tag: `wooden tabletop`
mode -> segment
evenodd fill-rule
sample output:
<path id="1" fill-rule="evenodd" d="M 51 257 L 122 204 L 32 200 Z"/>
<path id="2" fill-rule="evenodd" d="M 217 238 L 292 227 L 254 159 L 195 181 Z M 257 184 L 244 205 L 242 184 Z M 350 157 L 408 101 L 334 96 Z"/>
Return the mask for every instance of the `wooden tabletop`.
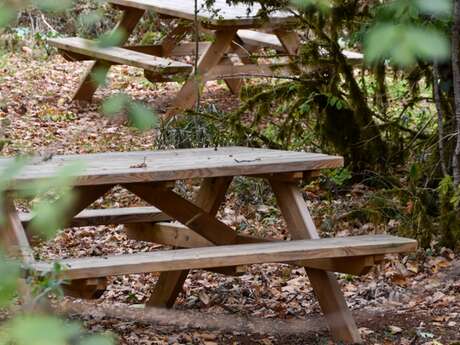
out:
<path id="1" fill-rule="evenodd" d="M 225 0 L 216 0 L 210 11 L 206 6 L 204 0 L 198 0 L 199 6 L 198 19 L 202 22 L 206 22 L 218 26 L 258 26 L 262 21 L 258 14 L 261 7 L 257 2 L 249 8 L 245 5 L 228 5 Z M 109 3 L 116 5 L 154 11 L 156 13 L 193 21 L 194 19 L 194 0 L 109 0 Z M 290 24 L 296 19 L 292 13 L 278 11 L 270 14 L 268 21 L 271 24 Z"/>
<path id="2" fill-rule="evenodd" d="M 15 179 L 15 184 L 18 188 L 21 183 L 53 178 L 62 167 L 76 161 L 81 165 L 81 169 L 76 169 L 74 174 L 75 180 L 74 185 L 91 185 L 163 181 L 193 178 L 267 174 L 289 172 L 300 172 L 339 167 L 343 165 L 343 157 L 322 154 L 241 147 L 227 147 L 223 148 L 184 149 L 157 151 L 121 152 L 55 156 L 45 161 L 36 160 L 23 168 L 21 172 Z M 12 158 L 2 158 L 0 162 L 0 174 L 12 162 Z"/>

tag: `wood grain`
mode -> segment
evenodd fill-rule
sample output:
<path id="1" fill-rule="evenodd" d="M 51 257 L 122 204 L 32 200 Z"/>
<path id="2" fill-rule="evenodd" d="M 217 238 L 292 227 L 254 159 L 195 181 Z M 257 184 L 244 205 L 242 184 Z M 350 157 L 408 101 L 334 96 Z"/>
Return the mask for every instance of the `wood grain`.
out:
<path id="1" fill-rule="evenodd" d="M 225 0 L 215 0 L 213 8 L 218 10 L 217 16 L 206 8 L 204 0 L 199 0 L 199 7 L 198 20 L 202 23 L 220 27 L 225 26 L 245 27 L 247 26 L 276 25 L 285 25 L 295 23 L 295 18 L 293 14 L 289 12 L 282 12 L 280 11 L 271 13 L 269 19 L 262 19 L 257 14 L 261 7 L 257 3 L 250 7 L 248 12 L 248 6 L 242 5 L 234 5 L 230 6 Z M 108 0 L 111 4 L 153 11 L 157 13 L 177 18 L 181 18 L 192 21 L 194 20 L 194 2 L 189 0 Z"/>
<path id="2" fill-rule="evenodd" d="M 188 217 L 187 213 L 189 208 L 192 206 L 206 213 L 209 218 L 213 219 L 225 198 L 226 191 L 232 180 L 232 177 L 224 177 L 220 178 L 207 178 L 202 181 L 200 189 L 194 197 L 194 203 L 190 205 L 189 203 L 183 203 L 181 208 L 180 203 L 177 205 L 178 209 L 184 211 L 182 220 Z M 149 305 L 160 307 L 172 307 L 174 304 L 188 274 L 189 270 L 166 272 L 162 273 L 148 302 Z M 200 230 L 196 235 L 207 235 L 202 238 L 212 243 L 216 243 L 209 235 L 209 231 L 203 225 L 199 228 L 193 227 L 194 230 Z M 170 203 L 165 199 L 168 208 Z M 179 218 L 174 218 L 180 220 Z"/>
<path id="3" fill-rule="evenodd" d="M 333 337 L 335 341 L 342 341 L 346 343 L 356 343 L 361 341 L 359 332 L 350 310 L 349 310 L 336 278 L 333 273 L 318 269 L 306 268 L 306 272 L 308 276 L 316 296 L 327 321 Z M 291 235 L 294 240 L 308 239 L 316 241 L 323 241 L 319 237 L 316 227 L 311 217 L 306 204 L 300 191 L 294 183 L 270 180 L 272 188 L 287 224 L 288 229 Z M 336 238 L 331 240 L 340 241 L 350 239 L 348 238 Z M 416 247 L 416 243 L 412 242 L 412 250 Z M 328 259 L 324 255 L 321 259 Z M 367 253 L 370 254 L 383 254 L 381 253 Z M 378 236 L 373 239 L 382 238 Z"/>
<path id="4" fill-rule="evenodd" d="M 93 209 L 88 209 L 84 210 L 75 216 L 69 223 L 69 227 L 79 227 L 103 225 L 119 224 L 142 223 L 151 224 L 155 222 L 159 222 L 171 220 L 171 218 L 156 208 L 154 207 L 129 207 L 125 208 Z M 32 213 L 19 213 L 19 217 L 24 226 L 27 226 L 33 217 Z"/>
<path id="5" fill-rule="evenodd" d="M 104 79 L 110 68 L 110 63 L 104 62 L 106 61 L 97 60 L 89 67 L 86 73 L 83 77 L 73 97 L 73 100 L 84 101 L 91 101 L 95 92 L 101 83 L 101 79 Z M 137 24 L 145 12 L 143 9 L 138 9 L 128 7 L 124 9 L 122 17 L 112 32 L 122 32 L 123 36 L 118 42 L 120 46 L 124 45 Z"/>
<path id="6" fill-rule="evenodd" d="M 13 200 L 7 196 L 2 201 L 0 210 L 2 213 L 2 222 L 0 222 L 0 244 L 2 248 L 10 257 L 17 258 L 26 264 L 34 262 L 33 252 L 30 246 L 26 233 L 18 216 Z"/>
<path id="7" fill-rule="evenodd" d="M 189 73 L 192 69 L 191 65 L 170 59 L 151 55 L 140 52 L 119 47 L 99 47 L 96 42 L 86 39 L 75 37 L 69 37 L 67 38 L 54 38 L 48 39 L 48 43 L 62 50 L 68 51 L 87 56 L 87 60 L 101 60 L 113 63 L 128 65 L 146 70 L 167 74 L 184 73 Z"/>
<path id="8" fill-rule="evenodd" d="M 75 174 L 74 185 L 95 185 L 158 181 L 167 181 L 192 178 L 251 175 L 291 172 L 297 172 L 340 167 L 343 163 L 342 157 L 311 153 L 238 147 L 212 148 L 116 153 L 104 153 L 94 154 L 53 156 L 50 160 L 43 162 L 26 166 L 13 182 L 10 189 L 20 189 L 24 183 L 53 178 L 62 166 L 71 162 L 81 162 L 85 169 Z M 0 159 L 0 173 L 10 163 L 12 159 Z M 138 167 L 141 163 L 143 167 Z"/>
<path id="9" fill-rule="evenodd" d="M 170 223 L 162 222 L 157 223 L 151 223 L 129 224 L 125 227 L 129 239 L 151 242 L 159 244 L 184 248 L 192 248 L 207 247 L 213 245 L 213 243 L 180 223 L 174 222 Z M 355 275 L 360 275 L 365 274 L 375 265 L 383 259 L 372 256 L 361 256 L 331 259 L 318 259 L 308 260 L 292 263 L 295 265 L 319 269 L 333 272 L 337 272 Z M 239 244 L 254 243 L 273 242 L 273 239 L 264 239 L 247 236 L 242 236 L 238 235 L 236 242 Z"/>
<path id="10" fill-rule="evenodd" d="M 200 80 L 196 78 L 195 74 L 202 77 L 206 72 L 210 70 L 220 62 L 226 52 L 230 49 L 232 41 L 237 29 L 231 28 L 227 30 L 219 30 L 215 32 L 215 39 L 205 52 L 200 56 L 197 65 L 197 71 L 192 73 L 175 98 L 172 106 L 168 112 L 169 117 L 174 112 L 191 108 L 195 103 L 204 85 L 205 80 Z"/>
<path id="11" fill-rule="evenodd" d="M 335 258 L 415 251 L 417 244 L 415 240 L 385 235 L 370 235 L 339 238 L 331 238 L 312 240 L 298 240 L 281 242 L 218 246 L 144 253 L 125 255 L 62 260 L 61 262 L 67 269 L 62 272 L 62 278 L 77 279 L 146 272 L 150 272 L 219 267 L 270 262 L 289 262 L 301 260 L 324 258 Z M 37 262 L 32 267 L 41 272 L 52 270 L 52 263 Z"/>

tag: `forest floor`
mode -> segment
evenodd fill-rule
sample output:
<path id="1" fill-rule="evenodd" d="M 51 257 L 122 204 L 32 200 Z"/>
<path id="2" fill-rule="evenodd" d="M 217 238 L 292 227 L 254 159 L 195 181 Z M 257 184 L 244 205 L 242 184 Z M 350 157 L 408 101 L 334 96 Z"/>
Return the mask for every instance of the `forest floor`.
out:
<path id="1" fill-rule="evenodd" d="M 153 274 L 110 277 L 108 288 L 100 299 L 91 304 L 68 298 L 59 303 L 70 318 L 81 320 L 90 331 L 112 331 L 122 344 L 329 344 L 331 340 L 304 271 L 279 264 L 249 266 L 246 273 L 236 278 L 195 270 L 189 275 L 174 312 L 161 320 L 143 306 L 158 276 Z M 71 104 L 70 98 L 86 66 L 80 63 L 68 63 L 58 56 L 40 60 L 29 51 L 20 54 L 4 55 L 0 61 L 0 147 L 3 156 L 24 153 L 52 154 L 155 149 L 157 145 L 155 131 L 142 133 L 127 126 L 125 117 L 109 118 L 100 114 L 102 99 L 121 90 L 137 100 L 152 106 L 161 114 L 180 86 L 176 84 L 153 85 L 146 82 L 139 70 L 117 66 L 110 75 L 108 85 L 99 91 L 93 105 Z M 419 252 L 409 256 L 390 256 L 386 262 L 363 277 L 339 275 L 341 287 L 354 314 L 366 344 L 449 344 L 460 343 L 460 255 L 444 248 Z M 238 228 L 240 232 L 283 238 L 288 237 L 277 209 L 272 206 L 270 193 L 264 184 L 238 178 L 233 185 L 219 216 L 224 222 Z M 122 226 L 112 227 L 101 226 L 78 229 L 65 229 L 53 240 L 36 248 L 36 255 L 42 258 L 61 258 L 139 252 L 159 248 L 155 245 L 127 240 Z M 358 206 L 369 190 L 364 185 L 356 185 L 333 198 L 314 183 L 304 187 L 315 221 L 325 236 L 340 236 L 391 231 L 395 224 L 375 224 L 344 220 L 339 216 Z M 202 101 L 223 110 L 233 109 L 240 103 L 222 84 L 214 83 L 206 88 Z M 98 207 L 139 205 L 139 201 L 120 188 L 96 203 Z M 114 307 L 133 311 L 114 315 Z"/>

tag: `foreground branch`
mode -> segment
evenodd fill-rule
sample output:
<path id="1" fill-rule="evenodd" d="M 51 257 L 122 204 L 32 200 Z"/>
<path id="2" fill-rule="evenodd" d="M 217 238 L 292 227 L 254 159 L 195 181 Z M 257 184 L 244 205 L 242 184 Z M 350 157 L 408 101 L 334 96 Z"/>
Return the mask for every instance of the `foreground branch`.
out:
<path id="1" fill-rule="evenodd" d="M 454 185 L 456 186 L 460 185 L 460 54 L 460 0 L 456 0 L 454 3 L 454 21 L 452 29 L 452 62 L 453 80 L 455 104 L 456 134 L 457 138 L 456 145 L 452 160 Z"/>

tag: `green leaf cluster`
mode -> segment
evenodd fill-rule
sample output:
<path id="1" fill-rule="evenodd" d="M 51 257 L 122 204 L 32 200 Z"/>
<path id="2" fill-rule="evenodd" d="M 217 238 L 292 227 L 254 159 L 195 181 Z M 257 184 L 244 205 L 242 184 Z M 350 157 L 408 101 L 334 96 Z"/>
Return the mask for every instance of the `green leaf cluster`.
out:
<path id="1" fill-rule="evenodd" d="M 142 103 L 134 101 L 126 94 L 121 93 L 109 97 L 103 104 L 102 109 L 103 113 L 109 116 L 114 116 L 124 112 L 126 112 L 130 121 L 131 125 L 140 130 L 143 131 L 151 129 L 157 126 L 158 122 L 158 118 L 154 111 Z"/>

